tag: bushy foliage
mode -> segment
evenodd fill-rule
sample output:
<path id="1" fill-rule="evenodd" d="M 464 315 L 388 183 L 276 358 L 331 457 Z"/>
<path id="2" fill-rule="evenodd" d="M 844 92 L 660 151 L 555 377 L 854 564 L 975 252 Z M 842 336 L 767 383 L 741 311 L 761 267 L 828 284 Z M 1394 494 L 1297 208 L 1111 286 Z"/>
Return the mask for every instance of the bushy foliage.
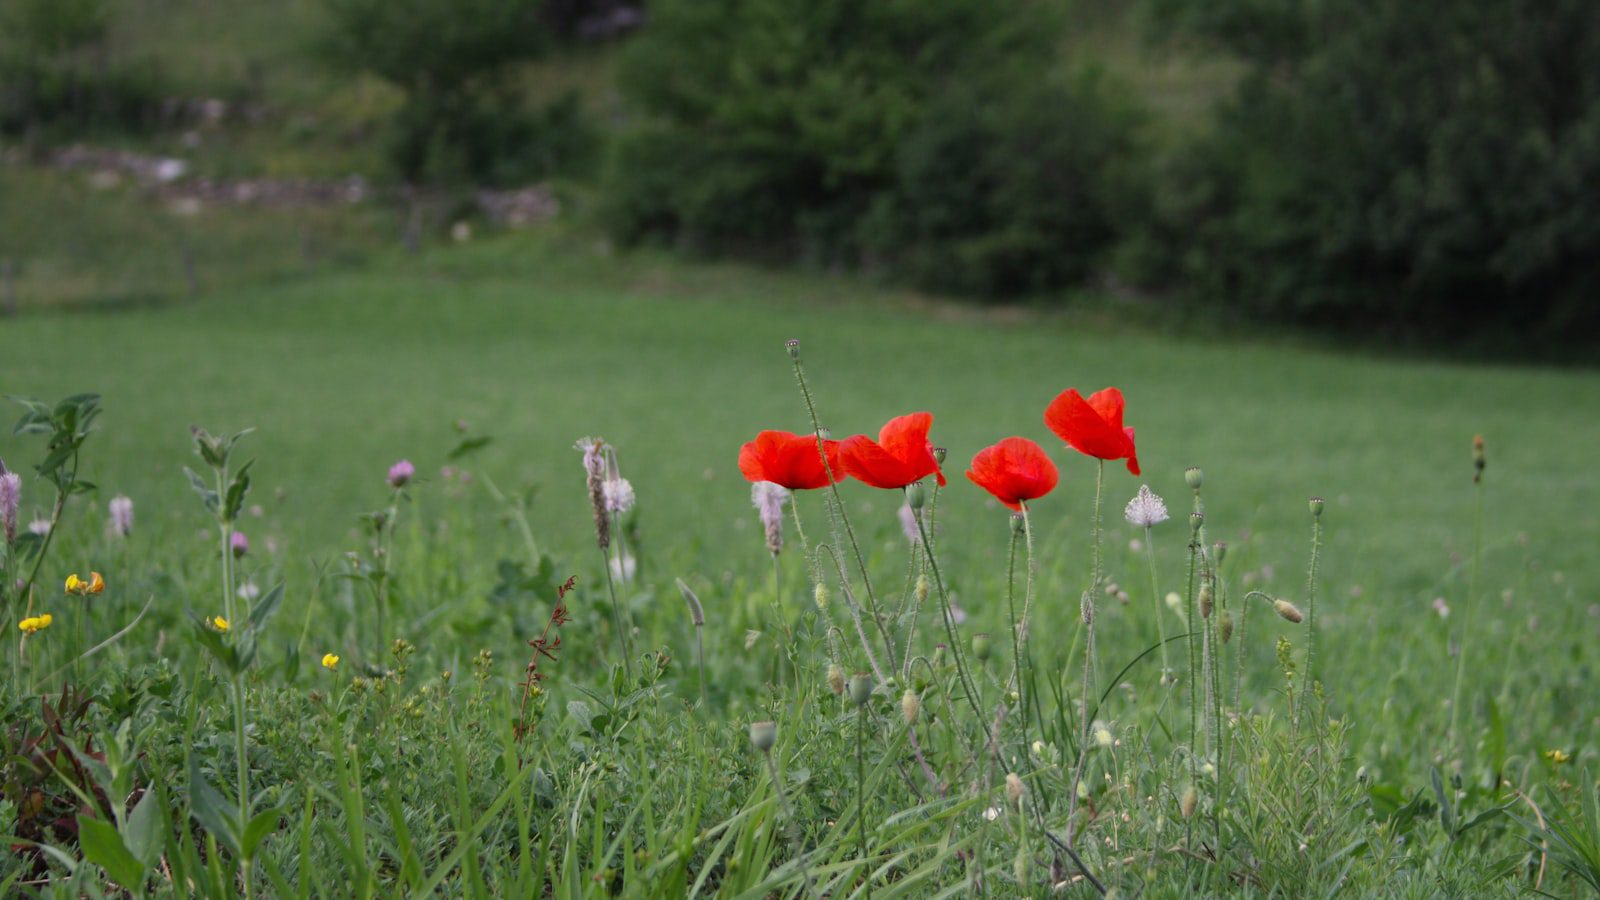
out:
<path id="1" fill-rule="evenodd" d="M 0 134 L 20 134 L 55 128 L 135 129 L 147 126 L 157 111 L 160 93 L 159 73 L 147 62 L 114 59 L 110 45 L 112 6 L 105 0 L 15 0 L 0 7 Z"/>
<path id="2" fill-rule="evenodd" d="M 1540 334 L 1577 333 L 1600 322 L 1593 296 L 1600 285 L 1600 206 L 1592 189 L 1600 175 L 1600 6 L 1576 0 L 1540 4 L 1537 14 L 1510 0 L 1447 4 L 1323 0 L 1278 4 L 1233 0 L 1209 5 L 1155 3 L 1164 27 L 1203 37 L 1244 59 L 1250 68 L 1235 97 L 1220 110 L 1213 135 L 1184 150 L 1172 173 L 1158 220 L 1172 268 L 1167 272 L 1209 298 L 1229 298 L 1255 313 L 1351 327 L 1376 322 L 1438 333 L 1512 328 Z"/>
<path id="3" fill-rule="evenodd" d="M 571 101 L 531 113 L 509 76 L 517 65 L 539 58 L 552 47 L 552 35 L 541 13 L 542 0 L 326 0 L 326 24 L 317 48 L 321 56 L 339 69 L 372 74 L 402 90 L 406 98 L 391 122 L 388 156 L 401 177 L 409 181 L 429 179 L 505 182 L 547 174 L 556 160 L 576 154 L 584 140 Z"/>
<path id="4" fill-rule="evenodd" d="M 1051 68 L 1052 19 L 1032 3 L 965 0 L 879 4 L 787 0 L 676 2 L 653 5 L 651 24 L 628 52 L 622 83 L 643 117 L 622 140 L 614 159 L 610 218 L 614 231 L 625 240 L 661 238 L 712 252 L 755 252 L 831 264 L 869 263 L 933 287 L 990 295 L 1053 287 L 1083 276 L 1090 254 L 1111 235 L 1099 181 L 1109 160 L 1131 145 L 1131 123 L 1090 80 L 1059 87 L 1040 75 Z"/>

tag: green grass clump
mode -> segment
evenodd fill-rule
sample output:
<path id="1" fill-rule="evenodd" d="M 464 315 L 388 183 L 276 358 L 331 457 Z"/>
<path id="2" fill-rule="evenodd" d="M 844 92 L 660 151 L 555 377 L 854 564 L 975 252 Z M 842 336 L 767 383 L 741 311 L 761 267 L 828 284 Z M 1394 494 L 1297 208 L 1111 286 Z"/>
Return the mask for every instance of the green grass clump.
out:
<path id="1" fill-rule="evenodd" d="M 99 412 L 74 461 L 66 499 L 31 593 L 7 584 L 1 829 L 19 846 L 0 863 L 0 884 L 44 895 L 160 894 L 569 896 L 683 894 L 904 896 L 1092 891 L 1087 876 L 1125 895 L 1580 891 L 1596 723 L 1585 710 L 1594 669 L 1597 512 L 1582 490 L 1600 427 L 1600 384 L 1590 372 L 1378 360 L 1316 347 L 1136 334 L 1028 312 L 960 310 L 835 279 L 673 263 L 556 235 L 484 242 L 373 267 L 221 292 L 202 303 L 72 314 L 40 311 L 7 322 L 3 393 L 48 399 L 97 390 Z M 810 430 L 783 341 L 799 339 L 821 422 L 839 438 L 927 408 L 952 481 L 925 506 L 938 570 L 904 536 L 897 495 L 846 482 L 839 490 L 866 567 L 832 530 L 826 492 L 795 497 L 808 543 L 789 530 L 776 570 L 734 459 L 759 429 Z M 1035 564 L 1031 659 L 1011 701 L 1008 581 L 1025 591 L 1026 550 L 1009 579 L 1010 515 L 960 476 L 975 451 L 1011 433 L 1039 440 L 1062 470 L 1059 488 L 1028 506 Z M 1050 436 L 1039 416 L 1060 389 L 1122 388 L 1145 475 L 1105 470 L 1101 581 L 1090 583 L 1094 464 Z M 576 439 L 603 435 L 639 501 L 610 525 L 635 562 L 633 576 L 607 589 Z M 869 668 L 832 556 L 804 557 L 829 543 L 858 595 L 869 573 L 899 658 L 859 708 L 829 684 Z M 0 455 L 23 479 L 21 529 L 56 510 L 39 434 L 4 435 Z M 1185 468 L 1204 466 L 1205 551 L 1191 579 Z M 1142 481 L 1166 498 L 1175 520 L 1136 530 L 1117 514 Z M 241 437 L 219 483 L 196 451 L 189 425 Z M 1311 495 L 1325 496 L 1315 601 L 1316 659 L 1309 668 Z M 1081 593 L 1096 591 L 1096 690 L 1084 695 Z M 1192 677 L 1186 610 L 1211 571 L 1216 579 Z M 1486 436 L 1482 553 L 1476 553 L 1471 441 Z M 964 610 L 955 648 L 941 652 L 940 593 Z M 106 504 L 119 494 L 135 502 L 131 533 L 108 533 Z M 236 559 L 218 544 L 222 513 L 250 544 Z M 103 574 L 103 593 L 63 594 L 65 578 Z M 1458 712 L 1450 709 L 1468 605 L 1472 608 Z M 1250 592 L 1297 604 L 1306 621 L 1290 623 Z M 769 758 L 750 744 L 749 724 L 774 722 Z M 1165 630 L 1176 682 L 1163 685 L 1156 645 Z M 15 622 L 48 610 L 53 623 L 25 638 Z M 396 490 L 385 477 L 402 457 L 417 476 Z M 699 598 L 703 628 L 684 609 L 678 578 Z M 249 490 L 230 505 L 229 486 L 247 461 Z M 631 622 L 626 666 L 615 621 Z M 826 570 L 826 609 L 811 585 Z"/>

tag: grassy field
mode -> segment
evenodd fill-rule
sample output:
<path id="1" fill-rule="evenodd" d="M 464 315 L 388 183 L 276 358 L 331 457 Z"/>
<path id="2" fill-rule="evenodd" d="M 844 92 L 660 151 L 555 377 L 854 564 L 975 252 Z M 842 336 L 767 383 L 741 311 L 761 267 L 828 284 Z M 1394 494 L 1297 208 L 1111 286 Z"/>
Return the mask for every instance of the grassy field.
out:
<path id="1" fill-rule="evenodd" d="M 71 739 L 121 749 L 127 799 L 157 786 L 171 817 L 143 890 L 358 896 L 440 887 L 450 895 L 861 893 L 856 803 L 865 794 L 874 894 L 1038 893 L 1078 872 L 1037 829 L 1079 824 L 1086 867 L 1123 894 L 1205 892 L 1461 894 L 1582 889 L 1521 823 L 1576 807 L 1595 759 L 1600 514 L 1589 470 L 1600 433 L 1600 379 L 1591 372 L 1377 360 L 1321 346 L 1156 336 L 1024 310 L 962 308 L 835 279 L 615 255 L 588 239 L 552 232 L 387 259 L 364 271 L 304 276 L 166 306 L 35 314 L 4 323 L 3 393 L 47 398 L 97 390 L 106 408 L 83 453 L 83 474 L 99 491 L 70 504 L 40 577 L 53 628 L 7 649 L 10 741 L 39 728 L 38 694 L 86 683 L 98 699 Z M 932 411 L 951 483 L 937 500 L 939 570 L 967 616 L 959 642 L 982 630 L 998 638 L 977 690 L 992 704 L 1011 664 L 1006 593 L 1007 513 L 960 475 L 975 450 L 1012 433 L 1039 440 L 1063 470 L 1060 489 L 1032 505 L 1039 571 L 1029 696 L 1039 745 L 983 754 L 950 660 L 881 690 L 868 709 L 863 780 L 856 775 L 857 712 L 828 692 L 825 670 L 835 655 L 848 672 L 866 666 L 838 591 L 819 615 L 794 533 L 781 560 L 783 616 L 774 612 L 773 569 L 735 457 L 760 428 L 808 429 L 783 341 L 799 339 L 823 423 L 842 437 L 918 408 Z M 1317 605 L 1317 671 L 1327 708 L 1285 689 L 1273 642 L 1290 639 L 1303 675 L 1306 634 L 1257 601 L 1221 663 L 1243 674 L 1237 703 L 1224 676 L 1225 739 L 1189 754 L 1186 652 L 1175 644 L 1176 689 L 1162 687 L 1155 653 L 1120 671 L 1156 643 L 1158 606 L 1121 505 L 1146 481 L 1177 514 L 1154 532 L 1160 594 L 1186 587 L 1185 466 L 1203 466 L 1207 538 L 1230 544 L 1221 572 L 1230 615 L 1257 589 L 1308 608 L 1309 496 L 1327 497 Z M 233 798 L 236 759 L 229 678 L 186 615 L 219 614 L 215 526 L 186 483 L 191 424 L 219 433 L 252 426 L 235 462 L 254 458 L 239 581 L 286 589 L 243 684 L 254 808 L 268 837 L 252 854 L 230 848 L 202 780 Z M 1104 560 L 1110 589 L 1096 619 L 1103 723 L 1113 744 L 1090 752 L 1085 800 L 1069 817 L 1083 672 L 1078 596 L 1089 577 L 1095 465 L 1047 433 L 1040 413 L 1062 388 L 1124 390 L 1145 477 L 1106 467 Z M 632 630 L 633 678 L 616 674 L 620 653 L 574 440 L 591 434 L 612 443 L 640 501 L 625 530 L 639 574 L 619 587 Z M 892 606 L 916 583 L 892 495 L 849 483 L 840 489 L 879 593 Z M 513 739 L 525 659 L 566 576 L 578 576 L 558 662 L 545 662 L 539 722 Z M 63 893 L 99 892 L 107 878 L 76 859 L 71 838 L 50 830 L 30 838 L 65 847 L 61 856 L 10 855 L 0 873 Z M 391 502 L 383 473 L 400 457 L 418 466 L 381 558 L 360 515 Z M 52 499 L 28 467 L 44 453 L 38 437 L 0 435 L 0 458 L 24 476 L 24 523 Z M 920 613 L 887 624 L 924 655 L 943 637 L 935 591 Z M 921 747 L 942 788 L 919 775 L 897 703 L 907 685 L 922 693 Z M 781 800 L 743 730 L 759 719 L 777 719 Z M 0 824 L 16 835 L 32 820 L 18 764 L 8 764 Z M 1473 582 L 1476 503 L 1470 447 L 1475 433 L 1487 439 L 1481 561 Z M 706 606 L 704 701 L 691 622 L 673 581 L 683 578 Z M 68 572 L 103 571 L 107 591 L 86 601 L 54 592 Z M 127 539 L 105 534 L 106 501 L 131 496 L 138 518 Z M 822 495 L 798 498 L 813 543 L 828 533 Z M 1459 741 L 1448 734 L 1462 634 L 1467 637 Z M 148 600 L 150 609 L 125 636 L 87 661 L 71 658 L 128 623 Z M 389 560 L 382 619 L 366 590 L 374 561 Z M 1004 801 L 1007 768 L 1028 784 L 1020 815 Z M 219 844 L 176 837 L 190 810 Z M 65 777 L 43 779 L 50 803 L 73 809 Z M 492 442 L 454 462 L 448 452 L 475 435 Z M 1183 818 L 1184 792 L 1198 784 L 1201 813 Z M 1167 610 L 1162 631 L 1181 635 L 1184 616 Z M 1291 728 L 1290 696 L 1313 715 Z"/>

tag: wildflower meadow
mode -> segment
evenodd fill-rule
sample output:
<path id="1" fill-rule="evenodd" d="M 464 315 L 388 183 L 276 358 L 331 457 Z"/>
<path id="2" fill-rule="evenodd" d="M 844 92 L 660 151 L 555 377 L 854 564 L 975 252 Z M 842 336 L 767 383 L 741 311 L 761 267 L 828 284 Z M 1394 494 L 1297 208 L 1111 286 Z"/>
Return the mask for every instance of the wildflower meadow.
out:
<path id="1" fill-rule="evenodd" d="M 0 879 L 7 896 L 491 896 L 1578 896 L 1600 888 L 1594 649 L 1600 628 L 1592 458 L 1600 392 L 1587 374 L 1460 368 L 1082 330 L 1061 322 L 946 321 L 886 305 L 848 310 L 789 302 L 780 276 L 740 274 L 730 287 L 665 264 L 630 283 L 699 297 L 667 305 L 625 289 L 573 296 L 554 256 L 528 332 L 505 330 L 518 296 L 493 280 L 465 283 L 452 311 L 430 306 L 428 286 L 366 275 L 322 282 L 350 298 L 339 318 L 324 320 L 318 289 L 287 288 L 277 302 L 7 324 L 9 432 L 0 441 L 1 598 L 6 617 Z"/>

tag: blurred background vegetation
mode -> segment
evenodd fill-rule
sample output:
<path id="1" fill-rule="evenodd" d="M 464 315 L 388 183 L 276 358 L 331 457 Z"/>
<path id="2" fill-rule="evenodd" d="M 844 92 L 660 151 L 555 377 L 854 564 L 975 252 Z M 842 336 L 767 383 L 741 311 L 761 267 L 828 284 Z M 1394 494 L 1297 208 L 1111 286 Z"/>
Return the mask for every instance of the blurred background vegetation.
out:
<path id="1" fill-rule="evenodd" d="M 974 301 L 1114 307 L 1126 318 L 1310 329 L 1344 336 L 1580 358 L 1600 337 L 1600 5 L 1586 0 L 1138 0 L 904 0 L 867 4 L 845 0 L 6 0 L 0 7 L 0 314 L 26 307 L 150 302 L 335 266 L 499 229 L 556 228 L 682 253 L 838 271 Z"/>

